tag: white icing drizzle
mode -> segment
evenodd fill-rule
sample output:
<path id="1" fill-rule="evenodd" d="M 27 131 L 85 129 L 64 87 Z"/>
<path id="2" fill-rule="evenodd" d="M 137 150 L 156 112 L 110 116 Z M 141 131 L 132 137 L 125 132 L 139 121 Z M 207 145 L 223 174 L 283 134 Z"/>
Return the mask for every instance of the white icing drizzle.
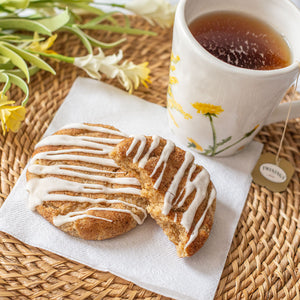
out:
<path id="1" fill-rule="evenodd" d="M 65 153 L 69 155 L 64 155 L 64 149 L 59 152 L 63 154 L 56 154 L 58 152 L 54 151 L 50 151 L 37 153 L 34 158 L 36 160 L 40 159 L 41 160 L 65 161 L 78 161 L 101 165 L 103 166 L 114 167 L 118 167 L 118 166 L 114 161 L 113 159 L 91 156 L 81 155 L 77 155 L 68 154 L 68 152 Z M 86 153 L 88 153 L 83 148 L 81 152 Z"/>
<path id="2" fill-rule="evenodd" d="M 62 164 L 60 165 L 58 165 L 62 168 L 76 170 L 84 172 L 100 173 L 115 174 L 124 174 L 127 172 L 119 171 L 111 171 L 102 169 L 98 169 L 90 167 L 76 165 Z M 27 168 L 30 170 L 33 166 L 34 165 L 31 165 Z M 34 159 L 30 162 L 32 163 L 34 160 Z M 40 166 L 42 165 L 37 165 Z"/>
<path id="3" fill-rule="evenodd" d="M 193 174 L 196 169 L 196 165 L 194 163 L 190 168 L 190 170 L 189 170 L 186 182 L 186 185 L 184 189 L 182 189 L 179 195 L 175 201 L 174 202 L 174 206 L 181 207 L 184 203 L 186 199 L 191 193 L 192 192 L 194 187 L 190 183 L 192 174 Z M 178 202 L 181 197 L 183 193 L 185 193 L 183 198 L 182 199 L 178 204 Z"/>
<path id="4" fill-rule="evenodd" d="M 89 194 L 123 194 L 140 195 L 141 193 L 139 181 L 135 178 L 125 177 L 108 177 L 100 175 L 101 173 L 116 174 L 125 174 L 125 172 L 116 172 L 105 170 L 101 167 L 118 167 L 114 160 L 107 157 L 113 146 L 107 144 L 115 145 L 124 139 L 112 138 L 106 138 L 83 135 L 81 136 L 59 135 L 52 135 L 39 142 L 36 147 L 49 146 L 66 146 L 70 148 L 64 149 L 52 150 L 38 153 L 34 156 L 28 169 L 29 172 L 38 176 L 48 176 L 44 177 L 33 177 L 27 183 L 27 189 L 29 192 L 29 206 L 32 209 L 46 201 L 59 201 L 88 202 L 93 204 L 104 203 L 108 204 L 121 203 L 138 211 L 143 213 L 143 218 L 129 210 L 109 207 L 92 207 L 84 211 L 71 212 L 65 216 L 63 215 L 58 216 L 53 219 L 54 224 L 59 226 L 68 222 L 75 221 L 84 218 L 91 218 L 100 219 L 111 222 L 111 220 L 97 217 L 86 213 L 91 210 L 104 210 L 124 212 L 131 215 L 138 224 L 142 224 L 147 215 L 146 209 L 118 199 L 92 198 L 86 196 Z M 82 129 L 94 132 L 98 132 L 110 134 L 127 137 L 127 135 L 116 130 L 100 127 L 81 124 L 72 124 L 64 127 L 66 129 Z M 99 166 L 100 168 L 75 165 L 71 163 L 74 162 L 87 162 Z M 60 178 L 55 176 L 66 176 L 84 179 L 84 182 L 76 182 Z M 35 164 L 35 160 L 46 160 L 55 161 L 56 163 L 51 165 Z M 110 187 L 106 184 L 128 185 L 125 187 Z M 80 195 L 74 195 L 64 194 L 64 192 L 80 193 Z M 90 183 L 90 180 L 97 181 L 102 183 Z M 60 161 L 67 161 L 63 163 L 56 164 Z M 87 174 L 84 172 L 95 173 L 97 174 Z M 105 157 L 98 157 L 103 154 Z M 68 160 L 71 164 L 66 164 Z"/>
<path id="5" fill-rule="evenodd" d="M 27 184 L 27 188 L 30 192 L 29 199 L 29 205 L 31 209 L 34 209 L 36 206 L 41 204 L 45 201 L 51 201 L 48 199 L 53 199 L 49 195 L 54 192 L 66 192 L 100 194 L 125 194 L 140 195 L 141 191 L 140 189 L 128 187 L 120 188 L 111 188 L 101 184 L 95 184 L 83 183 L 75 182 L 55 177 L 51 177 L 37 178 L 31 178 Z M 61 199 L 65 196 L 61 195 Z"/>
<path id="6" fill-rule="evenodd" d="M 82 173 L 75 171 L 63 169 L 65 168 L 69 168 L 73 169 L 73 165 L 42 165 L 32 164 L 34 165 L 30 165 L 28 169 L 30 173 L 33 173 L 37 175 L 61 175 L 65 176 L 76 177 L 86 179 L 91 179 L 91 175 L 89 174 Z M 110 177 L 98 175 L 93 175 L 92 177 L 93 181 L 100 181 L 114 184 L 135 185 L 139 186 L 140 185 L 139 181 L 135 178 L 123 177 Z"/>
<path id="7" fill-rule="evenodd" d="M 172 221 L 177 222 L 177 213 L 175 213 L 174 220 Z"/>
<path id="8" fill-rule="evenodd" d="M 154 175 L 162 164 L 163 162 L 163 168 L 155 183 L 154 184 L 154 188 L 157 190 L 161 182 L 167 164 L 167 160 L 168 160 L 170 155 L 173 151 L 175 146 L 174 143 L 169 140 L 167 140 L 166 144 L 156 165 L 150 177 L 153 177 Z M 135 155 L 132 162 L 136 163 L 139 159 L 145 148 L 146 144 L 146 137 L 144 136 L 135 136 L 132 141 L 131 144 L 126 153 L 127 157 L 133 150 L 139 141 L 141 143 L 140 144 L 136 154 Z M 148 150 L 140 161 L 139 163 L 139 167 L 144 167 L 150 155 L 155 148 L 159 145 L 160 139 L 159 137 L 154 135 L 152 138 L 152 142 Z"/>
<path id="9" fill-rule="evenodd" d="M 173 178 L 173 179 L 164 198 L 164 206 L 162 212 L 163 214 L 168 215 L 173 206 L 181 207 L 192 192 L 196 190 L 194 198 L 187 209 L 182 215 L 181 223 L 188 234 L 190 230 L 197 210 L 205 198 L 207 193 L 207 189 L 210 182 L 210 177 L 207 171 L 203 168 L 196 176 L 193 180 L 191 180 L 192 176 L 196 169 L 196 165 L 192 163 L 194 159 L 193 155 L 186 151 L 184 161 Z M 154 169 L 150 177 L 153 177 L 163 162 L 164 164 L 162 171 L 154 184 L 155 189 L 159 188 L 166 166 L 168 160 L 170 155 L 173 151 L 175 146 L 171 141 L 167 140 L 166 144 Z M 203 214 L 197 223 L 191 235 L 188 243 L 186 247 L 195 239 L 202 224 L 206 213 L 216 196 L 216 191 L 212 187 L 209 197 L 208 203 Z M 139 167 L 143 168 L 146 164 L 152 151 L 159 145 L 159 137 L 153 136 L 151 145 L 147 152 L 139 163 Z M 185 173 L 189 169 L 186 182 L 184 187 L 179 194 L 179 196 L 174 200 L 180 183 Z M 128 156 L 135 146 L 138 140 L 142 140 L 140 136 L 134 139 L 126 154 Z M 144 151 L 145 143 L 142 148 L 140 144 L 139 153 Z M 175 213 L 174 222 L 176 222 L 178 218 L 177 213 Z"/>
<path id="10" fill-rule="evenodd" d="M 116 135 L 126 137 L 128 137 L 128 135 L 120 131 L 112 129 L 106 128 L 100 126 L 96 126 L 79 123 L 72 123 L 74 124 L 69 124 L 64 126 L 62 129 L 80 129 L 87 130 L 91 131 L 104 133 Z"/>
<path id="11" fill-rule="evenodd" d="M 200 205 L 205 198 L 207 193 L 207 190 L 210 180 L 208 172 L 203 168 L 201 171 L 191 183 L 191 181 L 186 184 L 185 188 L 186 194 L 185 198 L 194 190 L 196 190 L 196 193 L 192 202 L 182 216 L 181 223 L 185 228 L 187 232 L 188 232 L 191 227 L 191 225 L 197 210 Z"/>
<path id="12" fill-rule="evenodd" d="M 154 135 L 153 137 L 152 135 L 152 142 L 147 152 L 142 158 L 139 163 L 139 168 L 144 168 L 148 160 L 150 155 L 158 146 L 160 142 L 160 138 L 158 136 Z"/>
<path id="13" fill-rule="evenodd" d="M 112 220 L 100 217 L 92 216 L 94 215 L 85 214 L 86 211 L 78 211 L 76 212 L 71 212 L 65 215 L 58 215 L 54 217 L 53 218 L 53 224 L 56 226 L 60 226 L 64 224 L 69 222 L 73 222 L 80 219 L 87 218 L 98 219 L 110 222 L 112 222 Z"/>
<path id="14" fill-rule="evenodd" d="M 113 211 L 127 213 L 131 215 L 136 222 L 140 225 L 144 222 L 145 217 L 141 218 L 140 218 L 135 214 L 131 211 L 126 209 L 106 208 L 97 207 L 93 207 L 86 210 L 82 211 L 71 212 L 65 215 L 59 215 L 53 218 L 53 222 L 55 226 L 60 226 L 68 222 L 74 221 L 79 219 L 88 217 L 96 219 L 101 219 L 106 221 L 113 222 L 109 219 L 94 216 L 93 215 L 85 214 L 89 211 Z"/>
<path id="15" fill-rule="evenodd" d="M 100 149 L 112 150 L 114 146 L 104 145 L 107 144 L 111 144 L 115 145 L 119 143 L 123 139 L 118 139 L 104 138 L 88 136 L 78 136 L 58 135 L 53 135 L 47 137 L 39 142 L 35 147 L 36 148 L 44 146 L 72 146 L 76 145 L 78 147 L 87 147 L 91 148 Z"/>
<path id="16" fill-rule="evenodd" d="M 141 155 L 144 150 L 146 143 L 146 137 L 141 135 L 140 136 L 136 136 L 134 137 L 129 149 L 127 150 L 126 155 L 127 156 L 132 152 L 134 148 L 137 144 L 139 141 L 140 143 L 140 144 L 136 153 L 133 159 L 133 163 L 136 163 L 139 159 Z"/>
<path id="17" fill-rule="evenodd" d="M 55 150 L 55 153 L 56 155 L 61 154 L 65 154 L 77 152 L 85 153 L 90 154 L 102 155 L 109 154 L 113 148 L 114 147 L 109 147 L 112 149 L 101 150 L 103 149 L 92 150 L 94 149 L 89 149 L 77 148 L 67 149 Z M 51 153 L 50 154 L 51 156 Z"/>
<path id="18" fill-rule="evenodd" d="M 174 143 L 169 140 L 167 140 L 166 144 L 156 165 L 150 177 L 153 177 L 156 172 L 163 162 L 163 169 L 160 174 L 155 183 L 154 186 L 155 189 L 158 189 L 162 179 L 167 163 L 167 159 L 168 160 L 170 155 L 173 151 L 175 146 Z"/>
<path id="19" fill-rule="evenodd" d="M 188 152 L 186 152 L 184 161 L 175 175 L 172 182 L 169 187 L 168 190 L 165 195 L 164 202 L 164 206 L 162 212 L 163 214 L 168 215 L 172 207 L 172 203 L 177 192 L 178 187 L 183 177 L 185 172 L 189 165 L 193 162 L 194 158 L 192 154 Z"/>
<path id="20" fill-rule="evenodd" d="M 192 232 L 188 241 L 185 246 L 185 249 L 193 242 L 198 235 L 199 230 L 204 220 L 206 214 L 208 210 L 211 206 L 216 196 L 216 192 L 214 188 L 211 191 L 206 208 L 201 217 L 195 226 L 193 232 Z"/>

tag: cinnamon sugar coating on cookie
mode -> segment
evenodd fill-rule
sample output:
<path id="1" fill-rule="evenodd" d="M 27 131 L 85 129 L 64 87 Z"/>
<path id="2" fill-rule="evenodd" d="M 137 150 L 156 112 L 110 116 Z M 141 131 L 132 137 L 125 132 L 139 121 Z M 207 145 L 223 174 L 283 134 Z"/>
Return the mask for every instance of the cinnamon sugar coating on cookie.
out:
<path id="1" fill-rule="evenodd" d="M 212 226 L 216 203 L 216 192 L 208 173 L 203 167 L 195 164 L 193 155 L 175 146 L 173 142 L 164 139 L 157 136 L 138 136 L 125 139 L 117 145 L 110 155 L 122 168 L 138 178 L 142 186 L 142 196 L 146 197 L 149 202 L 147 210 L 150 214 L 162 228 L 167 236 L 176 246 L 178 256 L 182 257 L 191 256 L 197 252 L 203 245 L 208 237 Z"/>
<path id="2" fill-rule="evenodd" d="M 145 199 L 141 197 L 141 186 L 137 179 L 122 171 L 116 163 L 108 156 L 113 147 L 128 136 L 111 126 L 91 124 L 70 124 L 52 135 L 47 137 L 38 143 L 32 157 L 27 173 L 27 188 L 29 192 L 29 205 L 51 223 L 71 235 L 85 239 L 94 240 L 101 240 L 114 237 L 133 229 L 138 224 L 142 224 L 147 215 Z"/>

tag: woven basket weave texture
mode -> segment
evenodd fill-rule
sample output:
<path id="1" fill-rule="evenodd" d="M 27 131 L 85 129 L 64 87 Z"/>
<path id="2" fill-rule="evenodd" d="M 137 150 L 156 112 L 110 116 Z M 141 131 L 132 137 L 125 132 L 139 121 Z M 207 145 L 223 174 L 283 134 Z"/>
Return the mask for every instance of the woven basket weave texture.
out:
<path id="1" fill-rule="evenodd" d="M 297 168 L 286 192 L 274 194 L 265 188 L 252 184 L 245 206 L 235 233 L 215 298 L 222 299 L 300 299 L 300 187 L 299 183 L 300 167 L 300 118 L 289 122 L 281 156 L 288 160 Z M 0 233 L 0 299 L 167 299 L 109 273 L 97 271 L 44 250 L 29 246 L 4 233 Z M 0 135 L 0 154 L 1 158 L 0 177 L 0 205 L 5 201 L 29 159 L 36 144 L 44 133 L 77 76 L 86 76 L 84 72 L 64 63 L 51 62 L 57 72 L 56 77 L 42 71 L 32 77 L 30 85 L 31 96 L 29 101 L 25 123 L 16 134 L 10 132 L 5 137 Z M 129 36 L 127 42 L 122 45 L 125 57 L 137 63 L 148 61 L 150 66 L 152 83 L 149 89 L 142 86 L 134 94 L 151 102 L 165 106 L 171 45 L 171 30 L 152 27 L 141 18 L 131 17 L 131 23 L 136 27 L 153 30 L 158 33 L 156 37 L 142 36 Z M 283 129 L 284 123 L 277 123 L 263 128 L 255 139 L 264 143 L 264 150 L 276 154 Z M 78 39 L 66 33 L 61 33 L 55 45 L 55 51 L 68 55 L 78 56 L 87 54 Z M 107 42 L 115 40 L 121 36 L 100 31 L 93 34 L 99 39 Z M 21 99 L 22 95 L 18 89 L 14 89 L 11 95 L 11 99 Z M 120 87 L 118 81 L 103 79 L 104 81 Z M 111 55 L 116 49 L 104 52 Z"/>

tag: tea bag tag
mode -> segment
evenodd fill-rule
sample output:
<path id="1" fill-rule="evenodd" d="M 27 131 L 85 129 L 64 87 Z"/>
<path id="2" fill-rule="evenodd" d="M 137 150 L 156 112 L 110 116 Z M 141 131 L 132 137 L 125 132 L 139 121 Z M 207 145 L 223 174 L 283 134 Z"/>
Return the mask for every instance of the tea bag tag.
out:
<path id="1" fill-rule="evenodd" d="M 292 102 L 290 97 L 288 97 L 289 103 L 289 107 L 281 139 L 278 150 L 276 155 L 269 153 L 265 153 L 261 155 L 258 161 L 251 174 L 255 183 L 265 187 L 274 192 L 280 192 L 285 191 L 287 187 L 295 170 L 295 169 L 291 163 L 285 159 L 279 157 L 280 152 L 282 148 L 283 143 L 291 110 Z M 298 73 L 292 96 L 293 99 L 295 97 L 296 89 L 298 85 L 298 81 L 300 73 L 300 62 L 298 62 Z"/>
<path id="2" fill-rule="evenodd" d="M 282 158 L 276 163 L 276 155 L 269 153 L 263 153 L 260 157 L 257 163 L 252 172 L 253 181 L 257 184 L 265 187 L 274 192 L 280 192 L 285 191 L 292 177 L 295 170 L 292 164 L 288 161 Z"/>

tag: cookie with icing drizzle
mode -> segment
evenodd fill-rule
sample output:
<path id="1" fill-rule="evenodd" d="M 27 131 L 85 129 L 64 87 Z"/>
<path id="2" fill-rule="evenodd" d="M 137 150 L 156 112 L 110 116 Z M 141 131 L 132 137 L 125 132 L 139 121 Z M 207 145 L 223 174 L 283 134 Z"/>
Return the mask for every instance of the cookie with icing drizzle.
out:
<path id="1" fill-rule="evenodd" d="M 54 134 L 45 138 L 37 144 L 29 165 L 27 173 L 27 189 L 29 193 L 29 205 L 51 223 L 70 235 L 91 240 L 101 240 L 114 237 L 133 229 L 138 224 L 142 224 L 147 215 L 146 209 L 146 200 L 141 197 L 141 187 L 139 181 L 122 170 L 109 156 L 110 151 L 127 136 L 112 126 L 89 124 L 71 124 L 63 128 Z"/>
<path id="2" fill-rule="evenodd" d="M 173 142 L 157 136 L 134 136 L 136 137 L 127 138 L 120 142 L 110 154 L 110 155 L 123 169 L 131 173 L 138 178 L 142 186 L 142 196 L 146 197 L 149 201 L 147 210 L 150 214 L 162 228 L 167 236 L 176 246 L 178 257 L 184 257 L 191 256 L 197 252 L 203 245 L 209 236 L 213 221 L 216 204 L 216 192 L 208 173 L 203 167 L 195 164 L 193 155 L 175 146 Z"/>

